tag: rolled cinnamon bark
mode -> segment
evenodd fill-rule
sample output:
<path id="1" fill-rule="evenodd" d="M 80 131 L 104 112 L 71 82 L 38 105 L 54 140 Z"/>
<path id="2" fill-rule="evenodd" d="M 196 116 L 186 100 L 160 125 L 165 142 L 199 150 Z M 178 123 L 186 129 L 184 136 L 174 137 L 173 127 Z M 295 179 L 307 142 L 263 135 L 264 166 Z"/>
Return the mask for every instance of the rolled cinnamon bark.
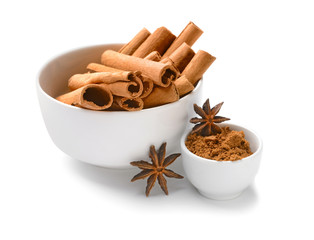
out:
<path id="1" fill-rule="evenodd" d="M 112 94 L 106 85 L 107 84 L 90 84 L 70 92 L 57 97 L 56 99 L 62 102 L 67 104 L 84 108 L 94 110 L 103 110 L 108 108 L 112 105 L 113 101 L 113 97 Z"/>
<path id="2" fill-rule="evenodd" d="M 143 101 L 141 98 L 137 98 L 133 99 L 120 97 L 114 96 L 114 101 L 112 105 L 108 110 L 115 111 L 119 111 L 123 110 L 128 111 L 138 111 L 143 109 L 144 105 Z"/>
<path id="3" fill-rule="evenodd" d="M 181 97 L 192 91 L 194 89 L 194 85 L 187 79 L 185 75 L 183 75 L 174 81 L 174 84 L 178 92 L 180 97 Z"/>
<path id="4" fill-rule="evenodd" d="M 174 84 L 172 83 L 167 87 L 166 88 L 157 86 L 155 86 L 153 90 L 150 95 L 149 95 L 145 98 L 143 98 L 144 104 L 144 108 L 149 108 L 158 106 L 177 101 L 178 99 L 179 101 L 179 94 Z"/>
<path id="5" fill-rule="evenodd" d="M 154 51 L 150 53 L 145 57 L 143 58 L 145 59 L 158 62 L 159 60 L 160 62 L 161 56 L 158 51 Z"/>
<path id="6" fill-rule="evenodd" d="M 168 65 L 162 63 L 144 59 L 119 53 L 111 50 L 107 50 L 102 54 L 101 61 L 104 65 L 111 67 L 120 69 L 128 71 L 140 71 L 144 75 L 151 79 L 155 84 L 164 87 L 170 86 L 171 81 L 173 81 L 178 77 L 178 73 L 172 66 Z"/>
<path id="7" fill-rule="evenodd" d="M 142 95 L 143 91 L 143 84 L 140 84 L 140 85 L 134 81 L 130 81 L 126 82 L 122 81 L 118 81 L 110 84 L 108 84 L 108 86 L 113 95 L 129 98 L 136 98 Z"/>
<path id="8" fill-rule="evenodd" d="M 147 55 L 153 51 L 157 51 L 162 55 L 169 47 L 174 40 L 175 40 L 176 36 L 171 33 L 168 29 L 164 27 L 160 27 L 153 32 L 136 50 L 132 55 L 132 56 L 144 58 Z"/>
<path id="9" fill-rule="evenodd" d="M 160 62 L 165 63 L 169 60 L 167 59 L 171 59 L 175 67 L 181 72 L 184 70 L 187 65 L 191 60 L 195 54 L 195 53 L 191 48 L 189 45 L 184 42 L 172 53 L 168 56 L 170 57 L 163 58 Z"/>
<path id="10" fill-rule="evenodd" d="M 109 84 L 112 83 L 119 81 L 129 81 L 130 76 L 130 72 L 125 71 L 123 72 L 100 72 L 92 73 L 76 74 L 71 77 L 68 81 L 68 86 L 70 90 L 74 90 L 86 85 L 90 84 L 103 83 Z"/>
<path id="11" fill-rule="evenodd" d="M 158 62 L 163 63 L 169 65 L 174 65 L 173 61 L 168 57 L 162 59 Z"/>
<path id="12" fill-rule="evenodd" d="M 139 46 L 152 34 L 145 28 L 143 28 L 131 41 L 123 46 L 119 51 L 121 53 L 129 55 L 132 55 Z"/>
<path id="13" fill-rule="evenodd" d="M 143 98 L 147 97 L 152 91 L 154 86 L 153 81 L 148 78 L 149 77 L 143 76 L 142 75 L 143 79 L 142 77 L 143 87 L 143 91 L 141 96 L 139 97 Z"/>
<path id="14" fill-rule="evenodd" d="M 89 63 L 86 68 L 89 70 L 96 72 L 115 72 L 124 71 L 122 70 L 121 70 L 109 67 L 102 64 L 96 63 Z"/>
<path id="15" fill-rule="evenodd" d="M 183 30 L 167 50 L 162 57 L 163 58 L 170 56 L 183 42 L 187 43 L 190 47 L 191 46 L 196 42 L 198 38 L 202 35 L 203 31 L 192 22 L 190 22 Z"/>
<path id="16" fill-rule="evenodd" d="M 178 68 L 176 67 L 174 62 L 168 57 L 163 59 L 161 59 L 163 60 L 159 62 L 166 64 L 167 65 L 168 65 L 172 66 L 173 70 L 174 68 L 177 73 L 177 77 L 181 76 L 180 75 L 180 72 Z"/>
<path id="17" fill-rule="evenodd" d="M 104 64 L 94 63 L 90 63 L 89 65 L 88 63 L 87 69 L 96 72 L 109 72 L 113 73 L 118 72 L 127 72 L 129 75 L 129 80 L 133 80 L 134 75 L 140 75 L 141 73 L 142 72 L 135 70 L 137 71 L 127 71 L 120 69 L 107 66 L 103 65 Z"/>
<path id="18" fill-rule="evenodd" d="M 188 80 L 195 86 L 197 82 L 215 60 L 216 58 L 208 53 L 202 50 L 199 50 L 192 59 L 189 63 L 184 70 L 181 75 L 185 75 Z"/>
<path id="19" fill-rule="evenodd" d="M 109 67 L 101 64 L 95 63 L 92 63 L 88 64 L 87 69 L 90 70 L 97 72 L 110 72 L 114 73 L 121 72 L 126 72 L 129 74 L 128 77 L 129 80 L 137 83 L 137 87 L 136 85 L 135 87 L 133 83 L 123 83 L 115 84 L 112 86 L 110 88 L 114 95 L 122 96 L 125 97 L 134 98 L 138 97 L 145 92 L 149 91 L 149 87 L 146 82 L 145 84 L 145 88 L 144 89 L 144 84 L 143 77 L 139 71 L 126 71 L 115 68 Z M 119 90 L 118 85 L 122 86 L 122 90 L 123 91 L 117 92 Z M 124 90 L 128 89 L 127 92 Z"/>

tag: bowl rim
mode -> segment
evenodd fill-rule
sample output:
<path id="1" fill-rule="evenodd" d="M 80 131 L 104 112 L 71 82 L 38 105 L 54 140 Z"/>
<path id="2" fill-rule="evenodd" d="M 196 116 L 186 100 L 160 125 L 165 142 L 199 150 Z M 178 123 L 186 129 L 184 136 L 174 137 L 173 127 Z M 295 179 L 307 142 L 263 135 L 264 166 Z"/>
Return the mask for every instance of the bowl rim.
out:
<path id="1" fill-rule="evenodd" d="M 203 77 L 198 81 L 196 86 L 195 87 L 190 93 L 183 97 L 178 100 L 178 101 L 150 108 L 139 110 L 141 111 L 98 111 L 87 109 L 76 107 L 59 101 L 52 97 L 44 91 L 40 83 L 40 78 L 44 69 L 53 61 L 60 57 L 61 57 L 67 54 L 81 50 L 82 50 L 95 47 L 104 47 L 108 45 L 123 45 L 123 43 L 110 43 L 106 44 L 90 45 L 76 48 L 57 54 L 46 61 L 41 67 L 37 74 L 36 81 L 36 87 L 39 92 L 47 98 L 58 104 L 63 107 L 72 109 L 75 111 L 85 111 L 92 112 L 96 114 L 126 114 L 124 113 L 133 114 L 137 114 L 140 112 L 145 112 L 157 110 L 162 108 L 163 109 L 171 107 L 176 104 L 178 104 L 186 98 L 192 94 L 196 94 L 194 93 L 199 89 L 203 82 Z"/>
<path id="2" fill-rule="evenodd" d="M 183 151 L 192 158 L 197 161 L 205 163 L 226 164 L 240 164 L 244 162 L 249 161 L 257 155 L 261 153 L 263 147 L 263 143 L 261 137 L 256 133 L 257 132 L 250 129 L 251 128 L 244 127 L 241 125 L 236 124 L 232 123 L 223 123 L 218 125 L 223 126 L 229 126 L 230 128 L 235 127 L 241 128 L 241 129 L 249 131 L 255 136 L 258 141 L 258 147 L 256 151 L 251 155 L 242 159 L 234 161 L 229 160 L 227 161 L 220 161 L 201 157 L 193 153 L 186 147 L 185 142 L 186 139 L 192 128 L 188 128 L 182 136 L 180 140 L 181 151 Z"/>

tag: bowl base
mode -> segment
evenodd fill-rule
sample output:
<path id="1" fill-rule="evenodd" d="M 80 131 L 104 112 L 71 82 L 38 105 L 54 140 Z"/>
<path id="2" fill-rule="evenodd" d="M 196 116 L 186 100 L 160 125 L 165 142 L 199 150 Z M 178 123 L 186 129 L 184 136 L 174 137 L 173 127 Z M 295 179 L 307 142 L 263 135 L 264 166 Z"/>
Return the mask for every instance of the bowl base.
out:
<path id="1" fill-rule="evenodd" d="M 220 201 L 227 200 L 231 200 L 236 198 L 240 196 L 242 192 L 237 193 L 229 195 L 215 195 L 204 192 L 200 190 L 198 190 L 199 193 L 205 197 L 210 199 L 217 200 L 222 200 Z"/>

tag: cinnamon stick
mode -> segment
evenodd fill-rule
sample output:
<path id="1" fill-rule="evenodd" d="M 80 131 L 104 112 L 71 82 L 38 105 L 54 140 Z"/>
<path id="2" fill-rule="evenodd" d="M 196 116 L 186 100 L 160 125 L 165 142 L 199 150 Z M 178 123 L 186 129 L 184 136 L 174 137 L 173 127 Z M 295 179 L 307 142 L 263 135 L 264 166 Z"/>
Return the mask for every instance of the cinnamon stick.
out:
<path id="1" fill-rule="evenodd" d="M 90 84 L 70 92 L 57 97 L 56 99 L 64 103 L 88 109 L 95 110 L 103 110 L 108 108 L 112 105 L 113 101 L 113 97 L 110 91 L 106 85 L 107 84 Z"/>
<path id="2" fill-rule="evenodd" d="M 202 50 L 199 50 L 192 59 L 189 63 L 184 70 L 181 75 L 185 75 L 188 80 L 195 86 L 195 85 L 205 72 L 215 60 L 216 58 L 208 53 Z"/>
<path id="3" fill-rule="evenodd" d="M 129 80 L 132 80 L 132 78 L 134 75 L 141 74 L 141 72 L 139 71 L 127 71 L 120 69 L 107 66 L 103 65 L 104 64 L 94 63 L 89 63 L 86 68 L 89 70 L 96 72 L 109 72 L 113 73 L 118 72 L 127 72 L 129 75 Z"/>
<path id="4" fill-rule="evenodd" d="M 143 98 L 144 104 L 144 108 L 149 108 L 158 106 L 177 101 L 179 100 L 179 94 L 174 84 L 172 82 L 169 86 L 165 88 L 163 87 L 155 86 L 153 90 L 150 95 L 149 95 L 145 98 Z"/>
<path id="5" fill-rule="evenodd" d="M 123 46 L 119 51 L 121 53 L 129 55 L 132 55 L 139 46 L 152 34 L 145 28 L 143 28 L 131 41 Z"/>
<path id="6" fill-rule="evenodd" d="M 114 96 L 114 101 L 112 105 L 109 110 L 114 111 L 124 110 L 127 111 L 138 111 L 143 109 L 144 105 L 143 100 L 140 98 L 135 98 L 133 99 L 120 97 Z"/>
<path id="7" fill-rule="evenodd" d="M 118 81 L 107 85 L 113 95 L 118 96 L 129 98 L 136 98 L 142 95 L 143 89 L 143 84 L 140 85 L 134 81 L 130 81 L 126 82 L 122 81 Z"/>
<path id="8" fill-rule="evenodd" d="M 170 86 L 171 81 L 173 81 L 178 77 L 178 73 L 172 66 L 168 65 L 162 63 L 140 58 L 119 53 L 111 50 L 107 50 L 102 54 L 101 61 L 104 65 L 111 67 L 120 69 L 128 71 L 140 71 L 144 75 L 151 79 L 155 84 L 164 87 Z"/>
<path id="9" fill-rule="evenodd" d="M 176 67 L 174 62 L 168 57 L 166 58 L 165 58 L 161 61 L 160 62 L 164 63 L 164 64 L 172 66 L 173 70 L 174 68 L 177 73 L 178 78 L 180 76 L 180 72 L 178 68 Z"/>
<path id="10" fill-rule="evenodd" d="M 109 67 L 102 64 L 96 63 L 89 63 L 86 68 L 89 70 L 96 72 L 115 72 L 124 71 L 122 70 L 121 70 Z"/>
<path id="11" fill-rule="evenodd" d="M 153 61 L 158 61 L 156 62 L 160 61 L 161 57 L 160 53 L 157 51 L 153 51 L 147 55 L 144 59 L 150 60 Z"/>
<path id="12" fill-rule="evenodd" d="M 167 59 L 171 59 L 175 67 L 181 72 L 182 72 L 187 65 L 191 60 L 195 54 L 195 53 L 191 48 L 189 45 L 184 42 L 172 53 L 168 56 L 170 57 L 163 58 L 160 62 L 165 63 L 169 60 Z"/>
<path id="13" fill-rule="evenodd" d="M 132 55 L 136 57 L 140 57 L 143 58 L 151 52 L 153 51 L 157 51 L 162 55 L 168 48 L 175 39 L 177 37 L 171 33 L 168 29 L 164 27 L 160 27 L 153 32 L 136 50 Z"/>
<path id="14" fill-rule="evenodd" d="M 124 74 L 128 73 L 128 79 L 130 82 L 126 83 L 128 82 L 123 83 L 120 81 L 116 83 L 112 84 L 109 85 L 110 89 L 114 95 L 131 98 L 135 98 L 138 97 L 143 94 L 149 90 L 150 85 L 147 84 L 149 83 L 144 82 L 141 72 L 137 71 L 125 71 L 118 69 L 109 67 L 101 64 L 95 63 L 92 63 L 88 64 L 87 69 L 90 70 L 97 72 L 103 72 L 120 73 L 124 73 Z M 134 83 L 135 81 L 136 85 Z M 121 89 L 118 88 L 121 87 Z M 145 88 L 144 86 L 145 83 Z"/>
<path id="15" fill-rule="evenodd" d="M 185 75 L 183 75 L 174 81 L 174 84 L 178 92 L 180 97 L 181 97 L 192 91 L 194 89 L 194 85 L 187 79 Z"/>
<path id="16" fill-rule="evenodd" d="M 125 72 L 113 72 L 115 73 L 107 72 L 101 72 L 91 73 L 77 74 L 73 75 L 68 81 L 68 86 L 70 90 L 74 90 L 86 85 L 90 84 L 103 83 L 109 84 L 112 83 L 119 81 L 129 81 L 130 76 L 130 72 L 129 72 L 123 71 Z"/>
<path id="17" fill-rule="evenodd" d="M 151 92 L 153 88 L 153 81 L 147 77 L 143 75 L 142 75 L 140 71 L 136 71 L 132 72 L 129 73 L 132 73 L 136 76 L 134 77 L 129 77 L 130 80 L 139 81 L 141 81 L 143 86 L 143 88 L 142 95 L 139 97 L 143 98 L 148 96 Z M 98 72 L 119 72 L 124 70 L 122 70 L 106 66 L 101 64 L 95 63 L 89 63 L 86 69 Z M 155 52 L 159 55 L 159 54 L 156 50 Z"/>
<path id="18" fill-rule="evenodd" d="M 189 22 L 189 23 L 178 36 L 167 50 L 162 57 L 163 58 L 170 56 L 183 42 L 187 43 L 190 46 L 192 46 L 202 34 L 204 32 L 192 22 Z"/>
<path id="19" fill-rule="evenodd" d="M 147 97 L 152 92 L 154 85 L 152 80 L 145 76 L 141 76 L 144 78 L 142 78 L 143 86 L 143 91 L 141 96 L 139 97 L 143 98 Z"/>

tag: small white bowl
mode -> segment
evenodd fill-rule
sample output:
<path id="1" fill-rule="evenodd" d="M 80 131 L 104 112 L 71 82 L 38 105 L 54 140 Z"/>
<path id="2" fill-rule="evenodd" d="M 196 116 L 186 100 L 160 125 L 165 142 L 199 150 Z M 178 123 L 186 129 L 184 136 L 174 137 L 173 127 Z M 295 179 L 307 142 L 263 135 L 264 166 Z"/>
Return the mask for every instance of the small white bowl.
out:
<path id="1" fill-rule="evenodd" d="M 186 127 L 186 123 L 188 119 L 188 113 L 194 102 L 198 103 L 200 96 L 202 83 L 200 82 L 193 92 L 176 102 L 157 107 L 134 112 L 117 112 L 95 111 L 83 109 L 65 104 L 58 101 L 54 98 L 60 94 L 67 91 L 67 81 L 73 74 L 86 72 L 86 65 L 92 62 L 99 62 L 102 53 L 107 49 L 118 50 L 123 44 L 108 44 L 77 49 L 64 54 L 53 59 L 44 66 L 40 73 L 36 83 L 39 102 L 42 114 L 49 134 L 55 145 L 65 153 L 73 158 L 95 165 L 112 168 L 130 168 L 130 161 L 146 159 L 148 155 L 148 150 L 150 145 L 160 146 L 163 142 L 167 142 L 167 151 L 172 152 L 180 151 L 180 139 Z"/>
<path id="2" fill-rule="evenodd" d="M 212 160 L 200 157 L 194 154 L 188 150 L 185 144 L 185 141 L 191 129 L 184 134 L 181 139 L 181 148 L 183 167 L 187 177 L 194 187 L 205 197 L 218 200 L 226 200 L 235 198 L 241 194 L 253 181 L 258 171 L 262 154 L 262 139 L 255 133 L 253 131 L 238 125 L 225 123 L 219 126 L 229 126 L 231 130 L 244 131 L 245 137 L 249 142 L 253 154 L 245 158 L 235 161 L 220 161 Z"/>

